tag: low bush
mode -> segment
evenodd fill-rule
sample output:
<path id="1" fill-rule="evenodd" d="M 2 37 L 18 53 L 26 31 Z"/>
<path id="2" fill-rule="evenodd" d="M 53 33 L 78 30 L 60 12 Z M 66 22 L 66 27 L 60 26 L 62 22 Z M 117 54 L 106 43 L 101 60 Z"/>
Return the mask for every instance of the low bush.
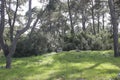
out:
<path id="1" fill-rule="evenodd" d="M 113 38 L 112 40 L 111 36 L 109 32 L 104 32 L 106 31 L 102 32 L 98 34 L 94 35 L 86 32 L 81 32 L 81 33 L 77 35 L 73 38 L 66 36 L 64 41 L 65 43 L 63 49 L 63 50 L 67 51 L 72 50 L 76 48 L 82 50 L 107 50 L 112 49 L 113 45 Z"/>
<path id="2" fill-rule="evenodd" d="M 15 53 L 13 56 L 16 57 L 26 57 L 34 55 L 40 55 L 48 51 L 49 50 L 50 52 L 50 49 L 48 49 L 48 45 L 47 40 L 44 36 L 40 35 L 36 36 L 37 35 L 32 35 L 31 38 L 26 37 L 18 41 L 18 42 Z"/>

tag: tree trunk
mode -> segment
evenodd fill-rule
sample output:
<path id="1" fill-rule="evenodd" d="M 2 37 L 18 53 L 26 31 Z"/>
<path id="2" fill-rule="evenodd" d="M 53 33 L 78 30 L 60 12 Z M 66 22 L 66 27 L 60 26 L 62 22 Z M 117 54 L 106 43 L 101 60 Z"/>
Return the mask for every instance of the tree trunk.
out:
<path id="1" fill-rule="evenodd" d="M 18 39 L 19 39 L 20 35 L 20 33 L 17 33 L 14 39 L 13 38 L 13 42 L 12 42 L 10 47 L 9 48 L 9 52 L 7 56 L 6 57 L 6 68 L 9 69 L 11 68 L 12 58 L 12 57 L 15 52 L 16 47 Z"/>
<path id="2" fill-rule="evenodd" d="M 7 45 L 6 46 L 5 42 L 3 38 L 3 34 L 5 26 L 5 0 L 1 0 L 1 17 L 0 30 L 0 44 L 4 53 L 4 55 L 6 58 L 6 68 L 10 68 L 11 66 L 10 67 L 11 62 L 11 58 L 7 56 L 9 55 L 9 49 Z M 10 61 L 9 62 L 9 60 L 10 60 Z"/>
<path id="3" fill-rule="evenodd" d="M 1 15 L 0 13 L 1 17 L 0 30 L 0 46 L 2 47 L 4 54 L 6 58 L 6 68 L 9 69 L 11 68 L 12 56 L 15 52 L 16 47 L 18 39 L 19 39 L 22 34 L 30 28 L 31 20 L 32 22 L 31 15 L 32 15 L 31 6 L 32 5 L 31 2 L 33 1 L 29 0 L 29 12 L 28 21 L 26 25 L 27 26 L 20 30 L 17 30 L 15 37 L 14 37 L 12 41 L 11 39 L 11 45 L 9 48 L 7 44 L 6 45 L 3 37 L 3 36 L 5 25 L 5 0 L 1 0 Z M 16 12 L 15 15 L 16 17 Z"/>
<path id="4" fill-rule="evenodd" d="M 71 9 L 70 4 L 70 0 L 67 1 L 68 5 L 68 8 L 70 21 L 71 27 L 71 35 L 74 39 L 75 32 L 74 34 L 74 29 L 72 17 Z"/>
<path id="5" fill-rule="evenodd" d="M 114 56 L 117 57 L 119 56 L 118 47 L 118 22 L 117 21 L 118 17 L 115 11 L 115 8 L 113 0 L 108 0 L 110 11 L 111 17 L 113 28 L 113 32 L 114 46 Z"/>
<path id="6" fill-rule="evenodd" d="M 8 45 L 5 44 L 4 46 L 3 53 L 4 51 L 4 55 L 6 58 L 9 53 L 9 49 Z"/>
<path id="7" fill-rule="evenodd" d="M 10 37 L 11 43 L 13 41 L 14 31 L 15 24 L 17 15 L 17 13 L 19 5 L 19 1 L 17 0 L 15 1 L 17 1 L 16 6 L 16 8 L 14 14 L 13 20 L 10 24 L 9 22 L 10 26 Z M 8 15 L 8 16 L 11 21 L 10 15 Z M 11 6 L 8 7 L 11 8 Z M 8 14 L 10 14 L 9 12 Z M 11 4 L 11 1 L 10 2 Z M 10 4 L 9 3 L 9 5 L 10 5 Z"/>
<path id="8" fill-rule="evenodd" d="M 11 55 L 9 55 L 6 57 L 6 68 L 9 69 L 11 68 L 12 56 Z M 10 54 L 10 53 L 9 53 Z"/>
<path id="9" fill-rule="evenodd" d="M 94 14 L 94 3 L 93 5 L 94 1 L 95 0 L 92 0 L 92 17 L 93 29 L 93 33 L 95 36 L 96 33 L 95 26 L 95 22 L 94 19 L 95 21 Z"/>
<path id="10" fill-rule="evenodd" d="M 97 15 L 98 21 L 98 32 L 99 34 L 100 26 L 100 15 L 98 11 Z"/>
<path id="11" fill-rule="evenodd" d="M 84 32 L 86 30 L 85 26 L 86 20 L 85 16 L 85 12 L 86 11 L 82 10 L 82 24 L 83 28 L 82 26 L 83 30 Z"/>
<path id="12" fill-rule="evenodd" d="M 0 17 L 1 15 L 0 28 L 0 45 L 4 53 L 5 58 L 8 54 L 9 50 L 8 49 L 8 45 L 6 44 L 5 43 L 3 36 L 5 25 L 5 0 L 1 0 L 1 12 Z"/>
<path id="13" fill-rule="evenodd" d="M 102 20 L 103 26 L 103 31 L 104 29 L 105 25 L 104 27 L 105 24 L 103 23 L 105 23 L 104 18 L 105 18 L 105 14 L 103 13 L 102 17 L 103 16 Z"/>

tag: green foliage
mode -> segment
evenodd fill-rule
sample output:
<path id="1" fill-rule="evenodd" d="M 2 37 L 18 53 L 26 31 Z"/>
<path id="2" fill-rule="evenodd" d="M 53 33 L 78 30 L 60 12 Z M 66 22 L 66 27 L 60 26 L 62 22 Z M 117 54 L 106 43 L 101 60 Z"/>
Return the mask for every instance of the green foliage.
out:
<path id="1" fill-rule="evenodd" d="M 63 50 L 66 51 L 68 51 L 76 49 L 75 44 L 71 43 L 68 43 L 64 44 Z"/>
<path id="2" fill-rule="evenodd" d="M 65 42 L 63 46 L 63 50 L 66 51 L 68 51 L 76 49 L 76 47 L 75 43 L 72 42 L 74 41 L 73 37 L 69 36 L 65 36 L 64 38 L 64 42 Z"/>
<path id="3" fill-rule="evenodd" d="M 113 44 L 111 36 L 109 32 L 102 31 L 104 32 L 100 32 L 99 34 L 94 35 L 90 33 L 85 32 L 81 32 L 81 33 L 75 36 L 75 38 L 73 38 L 68 36 L 67 35 L 64 39 L 65 44 L 63 50 L 69 51 L 70 50 L 77 49 L 75 48 L 82 50 L 107 50 L 112 49 Z"/>
<path id="4" fill-rule="evenodd" d="M 118 42 L 119 52 L 120 54 L 120 38 L 118 38 Z"/>
<path id="5" fill-rule="evenodd" d="M 20 40 L 17 45 L 15 54 L 12 56 L 17 57 L 25 57 L 37 54 L 35 51 L 35 47 L 33 47 L 33 46 L 29 41 L 28 39 L 23 39 L 25 40 Z"/>
<path id="6" fill-rule="evenodd" d="M 3 57 L 4 55 L 1 49 L 0 51 L 0 57 Z"/>
<path id="7" fill-rule="evenodd" d="M 41 56 L 22 58 L 13 58 L 13 64 L 12 69 L 8 70 L 5 69 L 0 67 L 0 79 L 3 80 L 83 80 L 81 79 L 88 80 L 111 80 L 117 76 L 120 70 L 120 58 L 114 58 L 113 55 L 113 51 L 80 51 L 82 52 L 68 51 L 70 52 L 65 52 L 57 53 L 59 54 L 53 53 L 45 54 Z M 0 58 L 0 66 L 4 66 L 5 64 L 5 58 Z"/>
<path id="8" fill-rule="evenodd" d="M 30 38 L 26 37 L 20 40 L 19 41 L 16 48 L 16 53 L 15 51 L 14 57 L 25 57 L 35 55 L 39 55 L 44 53 L 48 51 L 48 44 L 47 40 L 43 35 L 39 34 L 38 35 L 36 33 L 32 34 L 32 36 Z"/>

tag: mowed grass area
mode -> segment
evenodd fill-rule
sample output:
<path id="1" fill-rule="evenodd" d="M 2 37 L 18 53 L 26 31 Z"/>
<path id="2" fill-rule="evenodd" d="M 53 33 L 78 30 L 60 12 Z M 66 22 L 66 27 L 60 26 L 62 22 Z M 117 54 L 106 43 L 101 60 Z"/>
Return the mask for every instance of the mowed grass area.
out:
<path id="1" fill-rule="evenodd" d="M 116 77 L 120 71 L 120 58 L 114 58 L 113 55 L 113 51 L 82 51 L 80 52 L 71 51 L 67 52 L 55 53 L 45 54 L 41 56 L 35 56 L 24 58 L 14 58 L 13 60 L 12 69 L 7 70 L 3 68 L 0 68 L 0 80 L 109 80 Z M 0 60 L 0 66 L 5 66 L 5 61 L 4 57 L 1 57 Z"/>

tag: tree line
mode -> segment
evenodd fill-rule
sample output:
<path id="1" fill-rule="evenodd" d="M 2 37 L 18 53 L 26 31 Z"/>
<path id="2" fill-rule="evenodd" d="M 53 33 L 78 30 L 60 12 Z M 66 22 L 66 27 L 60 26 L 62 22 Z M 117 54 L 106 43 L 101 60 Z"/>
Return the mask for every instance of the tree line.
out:
<path id="1" fill-rule="evenodd" d="M 119 56 L 119 49 L 118 45 L 119 45 L 118 41 L 119 37 L 118 30 L 118 23 L 119 15 L 120 1 L 118 0 L 68 0 L 64 1 L 60 0 L 49 0 L 47 4 L 42 8 L 36 7 L 32 7 L 32 0 L 0 0 L 0 45 L 6 59 L 6 68 L 11 68 L 12 56 L 18 57 L 25 56 L 29 56 L 34 54 L 37 55 L 47 52 L 55 51 L 60 48 L 65 51 L 74 50 L 74 49 L 85 50 L 100 50 L 113 49 L 114 46 L 114 56 L 117 57 Z M 21 7 L 28 3 L 28 9 L 25 15 L 19 13 L 23 11 Z"/>

